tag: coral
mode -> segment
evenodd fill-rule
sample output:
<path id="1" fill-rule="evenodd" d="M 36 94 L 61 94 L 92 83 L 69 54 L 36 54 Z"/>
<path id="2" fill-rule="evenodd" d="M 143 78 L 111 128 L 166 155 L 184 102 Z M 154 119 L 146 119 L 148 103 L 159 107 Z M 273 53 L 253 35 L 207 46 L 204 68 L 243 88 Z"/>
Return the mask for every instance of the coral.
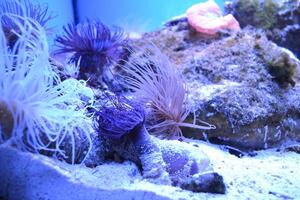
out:
<path id="1" fill-rule="evenodd" d="M 4 18 L 9 20 L 19 32 L 18 38 L 12 49 L 8 47 L 3 27 L 0 27 L 0 94 L 0 105 L 2 112 L 0 112 L 1 136 L 7 143 L 11 143 L 21 149 L 37 152 L 46 151 L 53 152 L 59 156 L 66 158 L 70 158 L 74 164 L 76 154 L 75 149 L 75 142 L 76 138 L 82 138 L 90 142 L 90 134 L 92 130 L 91 119 L 87 114 L 86 109 L 93 101 L 93 92 L 82 83 L 74 79 L 69 79 L 62 82 L 53 69 L 49 61 L 49 56 L 47 40 L 45 30 L 39 23 L 28 17 L 24 17 L 11 14 L 3 14 L 0 19 Z M 72 150 L 70 152 L 65 152 L 65 146 Z M 6 119 L 4 115 L 11 116 L 12 120 Z"/>
<path id="2" fill-rule="evenodd" d="M 56 38 L 58 49 L 57 53 L 72 53 L 72 56 L 70 60 L 71 63 L 79 64 L 80 68 L 79 78 L 86 80 L 91 78 L 89 73 L 95 74 L 98 76 L 102 76 L 103 71 L 107 64 L 117 62 L 119 58 L 123 51 L 123 47 L 126 45 L 127 41 L 126 36 L 121 28 L 116 28 L 112 29 L 105 25 L 99 21 L 92 21 L 88 20 L 84 22 L 77 25 L 74 24 L 70 24 L 66 27 L 64 27 L 65 34 Z"/>
<path id="3" fill-rule="evenodd" d="M 44 7 L 38 4 L 33 4 L 31 1 L 27 0 L 4 0 L 0 5 L 0 14 L 2 15 L 6 13 L 8 13 L 19 16 L 25 17 L 29 17 L 36 21 L 41 26 L 48 30 L 47 24 L 49 20 L 53 18 L 52 16 L 48 14 L 48 9 L 46 6 Z M 1 22 L 3 27 L 4 32 L 10 47 L 13 47 L 15 43 L 17 40 L 18 36 L 17 36 L 20 30 L 16 29 L 19 27 L 9 18 L 4 15 L 2 18 Z"/>
<path id="4" fill-rule="evenodd" d="M 180 127 L 182 126 L 203 129 L 211 129 L 215 127 L 206 123 L 202 126 L 194 124 L 185 123 L 184 121 L 190 112 L 190 110 L 185 103 L 187 90 L 184 81 L 179 72 L 176 68 L 169 60 L 157 47 L 152 45 L 145 49 L 133 50 L 132 55 L 126 65 L 122 68 L 125 72 L 123 76 L 125 84 L 128 88 L 132 89 L 135 93 L 134 95 L 143 103 L 150 105 L 151 113 L 152 117 L 149 117 L 156 122 L 150 126 L 150 132 L 159 136 L 172 138 L 173 137 L 182 135 Z"/>
<path id="5" fill-rule="evenodd" d="M 189 24 L 200 33 L 216 36 L 218 32 L 219 31 L 223 29 L 227 29 L 236 31 L 241 29 L 240 28 L 238 21 L 230 14 L 223 17 L 222 12 L 218 5 L 213 0 L 209 0 L 209 1 L 202 3 L 201 3 L 194 5 L 187 10 L 187 16 Z"/>

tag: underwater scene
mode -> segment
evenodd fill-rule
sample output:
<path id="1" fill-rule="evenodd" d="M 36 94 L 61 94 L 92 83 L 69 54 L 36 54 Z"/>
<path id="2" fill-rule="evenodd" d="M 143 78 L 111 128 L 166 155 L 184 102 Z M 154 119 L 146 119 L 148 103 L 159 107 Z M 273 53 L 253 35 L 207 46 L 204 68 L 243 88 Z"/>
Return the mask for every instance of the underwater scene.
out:
<path id="1" fill-rule="evenodd" d="M 0 200 L 200 200 L 204 199 L 237 200 L 300 200 L 300 104 L 300 0 L 90 0 L 0 0 Z"/>

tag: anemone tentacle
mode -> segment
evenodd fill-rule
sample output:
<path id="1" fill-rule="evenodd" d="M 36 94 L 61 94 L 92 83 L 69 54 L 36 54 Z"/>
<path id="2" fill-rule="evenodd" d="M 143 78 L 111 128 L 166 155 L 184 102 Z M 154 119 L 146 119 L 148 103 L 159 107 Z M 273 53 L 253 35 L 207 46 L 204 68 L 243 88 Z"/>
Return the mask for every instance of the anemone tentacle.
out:
<path id="1" fill-rule="evenodd" d="M 151 44 L 142 49 L 134 47 L 131 51 L 131 56 L 128 62 L 121 68 L 124 70 L 123 77 L 125 86 L 135 92 L 134 96 L 140 101 L 149 106 L 151 111 L 151 120 L 153 117 L 154 124 L 148 127 L 151 133 L 162 137 L 171 138 L 178 136 L 183 136 L 180 127 L 190 127 L 198 129 L 211 129 L 216 127 L 207 123 L 200 125 L 184 123 L 184 121 L 190 113 L 191 109 L 186 105 L 187 93 L 187 89 L 183 79 L 179 71 L 163 53 L 154 45 Z"/>
<path id="2" fill-rule="evenodd" d="M 68 24 L 64 29 L 65 34 L 56 38 L 58 49 L 56 53 L 72 53 L 72 56 L 70 60 L 71 63 L 80 64 L 80 72 L 91 71 L 102 71 L 106 64 L 109 63 L 118 61 L 119 57 L 123 50 L 122 48 L 126 45 L 127 41 L 127 37 L 122 29 L 118 27 L 111 28 L 105 25 L 99 21 L 94 21 L 88 20 L 77 25 L 73 24 Z"/>
<path id="3" fill-rule="evenodd" d="M 0 15 L 0 21 L 3 22 L 3 18 L 10 20 L 18 30 L 18 38 L 13 47 L 9 48 L 2 23 L 0 27 L 0 97 L 1 105 L 6 107 L 13 117 L 12 126 L 12 131 L 6 134 L 2 129 L 0 132 L 1 138 L 5 138 L 3 134 L 10 135 L 9 140 L 13 142 L 18 148 L 38 152 L 41 150 L 52 151 L 65 157 L 71 156 L 74 164 L 75 154 L 75 137 L 84 137 L 90 142 L 89 151 L 91 147 L 91 142 L 90 135 L 92 132 L 92 121 L 86 110 L 91 104 L 82 100 L 85 96 L 93 103 L 93 92 L 81 82 L 74 79 L 69 79 L 62 82 L 50 64 L 46 32 L 40 24 L 31 18 L 8 13 Z M 71 155 L 66 155 L 62 142 L 71 144 L 72 151 Z M 4 124 L 7 122 L 2 120 L 0 124 Z"/>

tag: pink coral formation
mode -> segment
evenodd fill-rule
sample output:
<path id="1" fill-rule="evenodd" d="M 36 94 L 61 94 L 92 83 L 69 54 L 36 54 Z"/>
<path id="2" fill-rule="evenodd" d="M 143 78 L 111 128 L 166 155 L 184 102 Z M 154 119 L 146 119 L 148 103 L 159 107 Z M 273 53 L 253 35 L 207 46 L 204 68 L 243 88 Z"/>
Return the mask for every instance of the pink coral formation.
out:
<path id="1" fill-rule="evenodd" d="M 214 0 L 209 0 L 209 1 L 202 3 L 196 4 L 191 7 L 186 11 L 189 24 L 200 33 L 201 33 L 214 36 L 217 35 L 218 31 L 225 29 L 236 31 L 240 30 L 239 22 L 230 14 L 225 16 L 223 16 L 220 7 L 216 4 Z"/>

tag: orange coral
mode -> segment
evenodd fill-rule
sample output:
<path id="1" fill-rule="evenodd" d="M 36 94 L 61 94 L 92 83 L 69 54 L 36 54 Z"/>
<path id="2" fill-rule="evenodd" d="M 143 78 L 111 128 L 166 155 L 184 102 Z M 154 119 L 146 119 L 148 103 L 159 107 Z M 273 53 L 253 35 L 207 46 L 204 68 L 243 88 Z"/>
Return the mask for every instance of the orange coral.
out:
<path id="1" fill-rule="evenodd" d="M 191 7 L 186 11 L 189 24 L 200 33 L 202 33 L 210 35 L 217 35 L 218 31 L 225 29 L 233 30 L 235 31 L 240 30 L 240 27 L 238 22 L 231 14 L 224 16 L 223 17 L 222 12 L 218 5 L 216 4 L 214 0 L 209 0 L 209 1 L 202 3 L 196 4 Z"/>

